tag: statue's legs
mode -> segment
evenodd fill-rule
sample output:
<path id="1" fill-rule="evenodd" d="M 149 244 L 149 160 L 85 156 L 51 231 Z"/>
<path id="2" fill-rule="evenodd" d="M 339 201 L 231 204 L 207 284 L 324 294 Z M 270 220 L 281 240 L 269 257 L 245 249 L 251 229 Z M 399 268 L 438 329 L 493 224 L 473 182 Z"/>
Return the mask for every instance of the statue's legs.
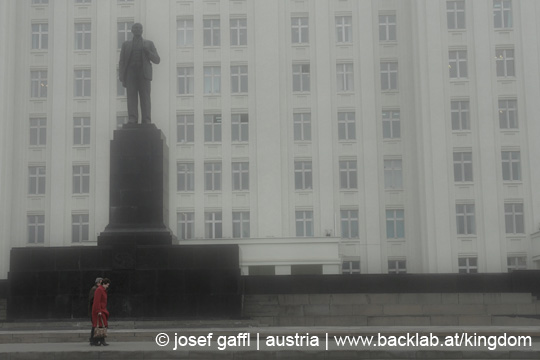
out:
<path id="1" fill-rule="evenodd" d="M 151 101 L 150 97 L 151 87 L 151 81 L 146 79 L 142 75 L 139 84 L 139 92 L 141 107 L 141 113 L 142 123 L 151 123 Z"/>
<path id="2" fill-rule="evenodd" d="M 129 123 L 138 123 L 138 105 L 139 89 L 141 81 L 142 75 L 142 67 L 129 66 L 128 68 L 126 80 L 127 98 L 127 105 L 128 111 Z"/>

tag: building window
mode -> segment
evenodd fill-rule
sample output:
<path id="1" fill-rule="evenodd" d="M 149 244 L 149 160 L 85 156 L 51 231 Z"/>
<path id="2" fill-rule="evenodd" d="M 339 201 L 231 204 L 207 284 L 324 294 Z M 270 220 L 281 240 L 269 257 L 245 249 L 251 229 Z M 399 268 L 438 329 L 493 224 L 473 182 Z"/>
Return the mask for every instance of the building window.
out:
<path id="1" fill-rule="evenodd" d="M 470 113 L 469 111 L 470 105 L 468 100 L 459 100 L 455 101 L 451 101 L 451 114 L 452 130 L 459 131 L 470 130 Z"/>
<path id="2" fill-rule="evenodd" d="M 295 161 L 295 190 L 310 190 L 313 188 L 312 177 L 312 161 Z"/>
<path id="3" fill-rule="evenodd" d="M 338 112 L 338 136 L 339 140 L 356 140 L 355 114 L 354 112 Z"/>
<path id="4" fill-rule="evenodd" d="M 249 211 L 236 211 L 232 213 L 233 217 L 233 238 L 250 238 L 250 215 Z"/>
<path id="5" fill-rule="evenodd" d="M 74 97 L 91 97 L 91 69 L 86 69 L 84 70 L 75 70 L 74 75 L 75 79 L 74 80 Z"/>
<path id="6" fill-rule="evenodd" d="M 459 257 L 458 260 L 458 272 L 461 273 L 478 273 L 478 270 L 477 257 Z"/>
<path id="7" fill-rule="evenodd" d="M 357 160 L 344 160 L 339 162 L 340 180 L 340 189 L 357 189 Z"/>
<path id="8" fill-rule="evenodd" d="M 47 118 L 31 118 L 29 121 L 29 146 L 46 146 L 46 140 Z"/>
<path id="9" fill-rule="evenodd" d="M 222 164 L 218 162 L 207 162 L 204 164 L 205 178 L 205 190 L 210 191 L 217 191 L 221 190 L 222 166 Z"/>
<path id="10" fill-rule="evenodd" d="M 503 181 L 521 181 L 521 168 L 520 151 L 502 151 L 502 165 Z"/>
<path id="11" fill-rule="evenodd" d="M 28 243 L 31 244 L 44 244 L 45 228 L 45 215 L 27 215 Z"/>
<path id="12" fill-rule="evenodd" d="M 208 239 L 217 239 L 223 237 L 222 232 L 222 212 L 205 212 L 205 237 Z"/>
<path id="13" fill-rule="evenodd" d="M 472 152 L 453 152 L 454 177 L 454 182 L 468 182 L 473 181 L 473 173 L 472 156 Z"/>
<path id="14" fill-rule="evenodd" d="M 309 21 L 308 17 L 291 17 L 292 40 L 292 44 L 305 44 L 309 43 Z"/>
<path id="15" fill-rule="evenodd" d="M 295 211 L 296 233 L 296 237 L 313 237 L 313 211 Z"/>
<path id="16" fill-rule="evenodd" d="M 45 195 L 46 177 L 46 170 L 45 166 L 29 166 L 29 180 L 28 195 Z"/>
<path id="17" fill-rule="evenodd" d="M 183 240 L 194 239 L 194 212 L 179 212 L 177 214 L 178 238 Z"/>
<path id="18" fill-rule="evenodd" d="M 221 90 L 221 68 L 218 66 L 204 66 L 204 94 L 220 94 Z"/>
<path id="19" fill-rule="evenodd" d="M 475 204 L 456 204 L 456 213 L 457 235 L 471 235 L 476 234 L 475 219 Z"/>
<path id="20" fill-rule="evenodd" d="M 381 88 L 383 91 L 392 90 L 398 90 L 398 62 L 381 62 L 380 66 L 381 68 Z"/>
<path id="21" fill-rule="evenodd" d="M 518 119 L 517 100 L 514 99 L 510 100 L 498 100 L 499 114 L 499 121 L 501 129 L 518 129 Z"/>
<path id="22" fill-rule="evenodd" d="M 342 264 L 342 274 L 360 274 L 360 261 L 343 261 Z"/>
<path id="23" fill-rule="evenodd" d="M 460 29 L 465 29 L 465 0 L 459 0 L 457 1 L 447 1 L 447 27 L 449 30 Z"/>
<path id="24" fill-rule="evenodd" d="M 75 23 L 75 50 L 91 50 L 91 23 Z"/>
<path id="25" fill-rule="evenodd" d="M 358 210 L 340 210 L 341 224 L 341 238 L 359 238 L 359 227 Z"/>
<path id="26" fill-rule="evenodd" d="M 249 162 L 232 162 L 232 173 L 233 191 L 245 191 L 249 190 Z"/>
<path id="27" fill-rule="evenodd" d="M 311 141 L 311 113 L 294 113 L 293 116 L 294 138 L 295 141 Z"/>
<path id="28" fill-rule="evenodd" d="M 77 243 L 85 241 L 89 241 L 89 214 L 72 214 L 72 242 Z"/>
<path id="29" fill-rule="evenodd" d="M 177 19 L 177 47 L 188 47 L 193 46 L 193 35 L 194 37 L 193 28 L 194 30 L 193 23 L 193 19 Z"/>
<path id="30" fill-rule="evenodd" d="M 406 260 L 392 259 L 393 260 L 388 260 L 388 273 L 391 274 L 398 274 L 402 273 L 403 274 L 407 273 Z"/>
<path id="31" fill-rule="evenodd" d="M 521 256 L 508 256 L 507 259 L 507 264 L 508 272 L 511 272 L 517 270 L 526 270 L 527 268 L 527 256 L 523 255 L 519 255 Z"/>
<path id="32" fill-rule="evenodd" d="M 401 137 L 400 114 L 400 110 L 388 110 L 382 112 L 383 132 L 383 139 L 398 139 Z"/>
<path id="33" fill-rule="evenodd" d="M 352 43 L 352 16 L 335 16 L 336 26 L 336 39 L 337 43 Z"/>
<path id="34" fill-rule="evenodd" d="M 32 49 L 37 50 L 43 50 L 48 49 L 48 24 L 44 23 L 38 24 L 31 24 L 32 36 Z"/>
<path id="35" fill-rule="evenodd" d="M 236 66 L 231 66 L 231 91 L 233 94 L 242 93 L 248 93 L 248 69 L 247 65 L 238 65 Z"/>
<path id="36" fill-rule="evenodd" d="M 231 138 L 233 142 L 245 142 L 249 141 L 249 118 L 248 114 L 231 114 Z"/>
<path id="37" fill-rule="evenodd" d="M 128 122 L 129 117 L 126 115 L 118 115 L 116 118 L 116 125 L 117 129 L 122 129 L 124 124 L 127 124 Z"/>
<path id="38" fill-rule="evenodd" d="M 466 78 L 468 77 L 467 54 L 467 50 L 450 50 L 449 53 L 449 75 L 451 79 L 455 79 Z"/>
<path id="39" fill-rule="evenodd" d="M 90 117 L 75 117 L 74 119 L 73 145 L 90 145 L 90 131 L 91 133 Z"/>
<path id="40" fill-rule="evenodd" d="M 379 15 L 379 41 L 396 41 L 396 15 Z"/>
<path id="41" fill-rule="evenodd" d="M 177 115 L 177 143 L 194 143 L 194 115 L 180 114 L 182 115 Z"/>
<path id="42" fill-rule="evenodd" d="M 88 194 L 90 186 L 90 165 L 73 165 L 73 173 L 72 184 L 73 194 Z"/>
<path id="43" fill-rule="evenodd" d="M 512 0 L 493 0 L 494 18 L 494 27 L 498 29 L 503 28 L 512 28 L 513 24 L 512 15 L 513 17 L 512 10 Z"/>
<path id="44" fill-rule="evenodd" d="M 293 92 L 306 92 L 310 91 L 310 64 L 295 64 L 292 66 L 293 76 Z"/>
<path id="45" fill-rule="evenodd" d="M 524 218 L 523 203 L 504 203 L 505 215 L 505 226 L 507 234 L 524 234 Z"/>
<path id="46" fill-rule="evenodd" d="M 117 25 L 117 43 L 118 49 L 121 49 L 122 45 L 125 41 L 128 41 L 133 39 L 133 35 L 131 31 L 131 29 L 134 23 L 133 21 L 125 21 L 123 22 L 118 22 Z"/>
<path id="47" fill-rule="evenodd" d="M 194 163 L 186 162 L 177 162 L 177 191 L 194 191 Z"/>
<path id="48" fill-rule="evenodd" d="M 514 49 L 496 49 L 496 71 L 498 77 L 515 77 L 515 66 Z"/>
<path id="49" fill-rule="evenodd" d="M 349 92 L 354 91 L 354 84 L 353 63 L 343 63 L 341 64 L 337 64 L 336 68 L 337 74 L 337 92 Z"/>
<path id="50" fill-rule="evenodd" d="M 404 209 L 396 209 L 394 210 L 386 210 L 386 227 L 387 239 L 401 239 L 405 238 Z"/>
<path id="51" fill-rule="evenodd" d="M 231 46 L 247 46 L 247 18 L 241 18 L 239 19 L 230 19 L 230 36 Z"/>
<path id="52" fill-rule="evenodd" d="M 178 95 L 188 95 L 194 93 L 194 67 L 177 67 L 177 75 Z M 205 79 L 206 81 L 206 76 Z"/>
<path id="53" fill-rule="evenodd" d="M 384 171 L 385 185 L 385 189 L 403 189 L 402 170 L 402 159 L 392 159 L 390 160 L 384 160 Z"/>
<path id="54" fill-rule="evenodd" d="M 222 142 L 222 118 L 221 114 L 205 114 L 204 117 L 204 136 L 205 142 Z"/>
<path id="55" fill-rule="evenodd" d="M 31 78 L 31 84 L 30 88 L 31 92 L 30 97 L 33 98 L 46 98 L 47 96 L 48 81 L 47 78 L 47 70 L 34 70 L 30 72 Z"/>
<path id="56" fill-rule="evenodd" d="M 220 19 L 203 19 L 203 24 L 204 46 L 220 46 Z"/>

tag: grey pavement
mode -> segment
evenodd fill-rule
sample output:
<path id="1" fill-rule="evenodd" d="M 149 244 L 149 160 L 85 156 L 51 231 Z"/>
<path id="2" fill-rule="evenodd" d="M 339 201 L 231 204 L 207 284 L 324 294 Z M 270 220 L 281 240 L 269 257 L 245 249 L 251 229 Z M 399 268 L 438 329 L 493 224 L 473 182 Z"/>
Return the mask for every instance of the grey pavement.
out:
<path id="1" fill-rule="evenodd" d="M 187 359 L 341 359 L 361 358 L 370 359 L 438 359 L 443 358 L 468 359 L 540 359 L 540 328 L 531 326 L 509 327 L 480 326 L 460 327 L 344 327 L 207 327 L 152 329 L 110 329 L 108 341 L 110 346 L 93 347 L 88 344 L 88 330 L 1 330 L 0 337 L 4 343 L 0 343 L 0 360 L 45 359 Z M 479 337 L 500 336 L 505 334 L 508 341 L 511 336 L 531 336 L 531 343 L 509 346 L 482 344 Z M 427 340 L 430 334 L 438 335 L 439 343 L 434 346 L 409 346 L 388 343 L 392 337 L 403 337 L 403 345 L 407 345 L 406 338 L 407 334 Z M 354 339 L 374 337 L 370 346 L 354 341 L 339 345 L 333 336 L 344 337 L 350 335 Z M 456 346 L 458 340 L 462 339 L 463 333 L 474 335 L 478 346 Z M 385 336 L 386 345 L 377 342 L 379 332 Z M 444 344 L 446 337 L 451 337 L 451 343 Z"/>

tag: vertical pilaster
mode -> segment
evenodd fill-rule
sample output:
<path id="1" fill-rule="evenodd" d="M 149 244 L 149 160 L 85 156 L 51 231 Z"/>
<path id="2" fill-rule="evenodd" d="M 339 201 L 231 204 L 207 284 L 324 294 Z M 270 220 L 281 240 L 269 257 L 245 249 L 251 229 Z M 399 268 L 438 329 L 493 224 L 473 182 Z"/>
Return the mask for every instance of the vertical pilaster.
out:
<path id="1" fill-rule="evenodd" d="M 287 211 L 283 212 L 283 192 L 282 155 L 281 121 L 280 116 L 275 116 L 281 112 L 281 103 L 280 98 L 283 94 L 281 84 L 282 73 L 280 67 L 282 61 L 280 56 L 279 43 L 283 40 L 280 36 L 280 28 L 275 25 L 280 22 L 279 1 L 254 0 L 254 14 L 253 19 L 255 35 L 253 50 L 256 54 L 254 64 L 257 81 L 253 90 L 257 111 L 257 167 L 253 179 L 258 182 L 258 191 L 257 195 L 259 206 L 257 219 L 252 219 L 259 223 L 259 236 L 264 237 L 278 237 L 283 235 L 281 231 L 285 228 L 284 221 Z"/>
<path id="2" fill-rule="evenodd" d="M 48 5 L 52 8 L 49 26 L 50 31 L 49 38 L 49 50 L 52 60 L 52 64 L 48 73 L 48 101 L 50 105 L 50 118 L 51 144 L 50 160 L 47 165 L 47 187 L 50 191 L 50 223 L 50 246 L 60 246 L 70 244 L 71 240 L 71 208 L 70 204 L 71 196 L 71 170 L 69 164 L 71 151 L 68 139 L 72 139 L 69 135 L 73 125 L 69 119 L 71 114 L 68 113 L 68 100 L 73 98 L 73 85 L 68 81 L 74 77 L 67 74 L 73 74 L 73 69 L 66 69 L 69 48 L 67 44 L 68 19 L 67 10 L 68 0 L 56 0 Z"/>

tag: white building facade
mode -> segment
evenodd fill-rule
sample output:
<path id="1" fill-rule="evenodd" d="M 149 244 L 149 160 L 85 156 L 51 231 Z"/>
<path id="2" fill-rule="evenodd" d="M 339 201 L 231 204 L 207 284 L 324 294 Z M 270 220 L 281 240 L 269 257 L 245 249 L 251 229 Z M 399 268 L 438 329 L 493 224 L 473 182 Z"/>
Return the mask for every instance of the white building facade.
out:
<path id="1" fill-rule="evenodd" d="M 165 134 L 169 150 L 169 226 L 182 244 L 240 243 L 242 274 L 359 273 L 425 273 L 494 272 L 540 268 L 538 227 L 540 223 L 540 100 L 540 30 L 536 24 L 540 14 L 540 2 L 533 0 L 244 0 L 7 0 L 0 2 L 0 74 L 1 143 L 0 150 L 0 278 L 5 278 L 9 269 L 9 250 L 14 247 L 93 246 L 108 222 L 109 144 L 113 133 L 127 118 L 126 94 L 116 78 L 120 45 L 129 38 L 132 23 L 139 22 L 144 26 L 143 36 L 154 41 L 162 62 L 155 66 L 152 87 L 152 120 Z"/>

